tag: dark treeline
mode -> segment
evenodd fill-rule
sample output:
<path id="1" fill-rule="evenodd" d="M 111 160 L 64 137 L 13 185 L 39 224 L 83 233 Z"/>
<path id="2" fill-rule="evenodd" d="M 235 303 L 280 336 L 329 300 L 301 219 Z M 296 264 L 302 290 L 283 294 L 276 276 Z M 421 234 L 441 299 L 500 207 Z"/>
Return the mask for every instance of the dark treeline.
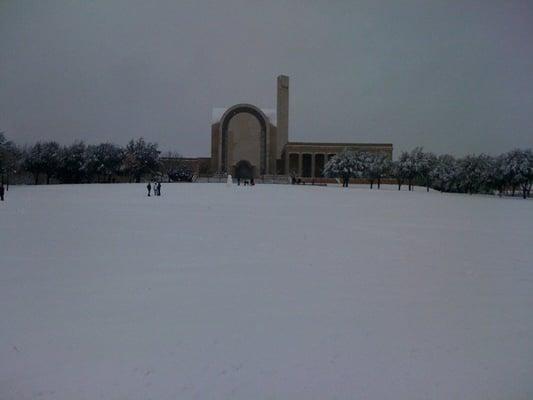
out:
<path id="1" fill-rule="evenodd" d="M 468 155 L 459 159 L 447 154 L 438 156 L 430 152 L 424 152 L 422 148 L 418 147 L 409 152 L 402 152 L 397 161 L 390 160 L 387 155 L 361 152 L 344 151 L 329 160 L 324 169 L 324 176 L 343 179 L 343 186 L 347 186 L 350 178 L 356 178 L 369 180 L 371 189 L 376 182 L 379 188 L 382 178 L 394 179 L 397 183 L 399 191 L 404 183 L 411 191 L 415 185 L 425 186 L 428 191 L 432 188 L 443 192 L 505 194 L 510 194 L 514 196 L 518 190 L 524 199 L 530 196 L 533 180 L 533 153 L 531 149 L 522 150 L 516 149 L 494 157 L 483 154 L 477 155 Z"/>
<path id="2" fill-rule="evenodd" d="M 495 156 L 480 154 L 457 158 L 448 154 L 437 156 L 418 147 L 409 152 L 402 152 L 396 162 L 383 154 L 345 151 L 331 158 L 324 167 L 324 176 L 342 179 L 343 185 L 347 186 L 351 178 L 366 179 L 370 184 L 370 188 L 379 187 L 384 179 L 394 179 L 397 183 L 399 191 L 404 184 L 411 190 L 416 184 L 444 192 L 506 194 L 514 195 L 518 192 L 525 198 L 530 196 L 533 180 L 533 153 L 531 149 L 517 149 Z M 191 180 L 193 172 L 186 164 L 177 163 L 170 165 L 160 162 L 160 152 L 156 143 L 146 142 L 143 138 L 132 140 L 124 147 L 109 143 L 87 145 L 83 142 L 76 142 L 68 146 L 62 146 L 53 141 L 41 142 L 21 147 L 10 141 L 0 131 L 0 176 L 2 183 L 9 182 L 9 176 L 22 173 L 32 174 L 34 184 L 41 182 L 77 183 L 112 182 L 119 176 L 130 182 L 140 182 L 143 177 L 160 179 L 165 176 L 172 181 Z"/>
<path id="3" fill-rule="evenodd" d="M 132 140 L 124 147 L 109 143 L 103 143 L 95 145 L 87 145 L 83 142 L 76 142 L 68 146 L 62 146 L 53 141 L 39 142 L 32 145 L 21 147 L 10 141 L 0 131 L 0 176 L 3 182 L 9 183 L 9 177 L 16 174 L 27 173 L 32 175 L 35 185 L 44 180 L 48 184 L 53 180 L 60 183 L 100 183 L 113 182 L 118 177 L 124 177 L 130 182 L 140 182 L 142 177 L 146 176 L 158 178 L 165 176 L 170 180 L 186 180 L 192 178 L 192 171 L 186 165 L 176 165 L 171 168 L 163 166 L 159 161 L 160 152 L 156 143 L 146 142 L 143 138 Z"/>

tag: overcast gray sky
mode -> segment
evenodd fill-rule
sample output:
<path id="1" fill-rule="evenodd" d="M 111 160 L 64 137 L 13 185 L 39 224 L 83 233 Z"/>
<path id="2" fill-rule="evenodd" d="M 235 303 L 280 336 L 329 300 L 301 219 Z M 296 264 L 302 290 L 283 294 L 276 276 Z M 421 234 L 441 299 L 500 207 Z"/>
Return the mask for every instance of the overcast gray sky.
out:
<path id="1" fill-rule="evenodd" d="M 346 1 L 130 0 L 0 0 L 0 129 L 19 144 L 52 139 L 66 144 L 79 139 L 92 143 L 106 141 L 124 144 L 131 138 L 141 136 L 159 143 L 162 150 L 173 150 L 189 156 L 210 155 L 210 109 L 245 101 L 267 108 L 275 107 L 276 76 L 283 72 L 291 77 L 289 136 L 294 141 L 392 142 L 397 152 L 419 145 L 439 153 L 498 152 L 517 147 L 533 147 L 533 1 L 456 1 L 406 1 L 350 0 Z"/>

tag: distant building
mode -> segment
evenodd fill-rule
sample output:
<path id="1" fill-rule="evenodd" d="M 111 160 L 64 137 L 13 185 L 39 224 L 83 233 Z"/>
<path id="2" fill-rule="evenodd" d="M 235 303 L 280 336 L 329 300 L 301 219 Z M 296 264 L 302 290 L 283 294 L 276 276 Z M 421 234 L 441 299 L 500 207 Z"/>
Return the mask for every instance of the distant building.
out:
<path id="1" fill-rule="evenodd" d="M 291 174 L 305 178 L 321 177 L 324 166 L 328 159 L 346 149 L 357 151 L 378 152 L 384 153 L 392 157 L 393 145 L 389 143 L 336 143 L 290 142 L 288 133 L 289 119 L 289 76 L 280 75 L 277 79 L 277 109 L 263 109 L 251 104 L 237 104 L 228 108 L 213 108 L 211 131 L 211 159 L 201 158 L 196 163 L 191 159 L 187 159 L 189 163 L 197 165 L 196 171 L 207 170 L 209 174 L 230 174 L 235 177 L 248 178 L 253 177 Z"/>

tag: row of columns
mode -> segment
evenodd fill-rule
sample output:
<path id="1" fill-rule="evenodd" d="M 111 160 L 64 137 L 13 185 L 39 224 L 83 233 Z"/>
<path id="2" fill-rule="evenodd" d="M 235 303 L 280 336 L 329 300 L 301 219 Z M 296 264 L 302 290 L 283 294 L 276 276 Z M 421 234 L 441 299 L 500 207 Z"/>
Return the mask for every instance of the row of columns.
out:
<path id="1" fill-rule="evenodd" d="M 303 161 L 304 155 L 311 155 L 311 170 L 310 177 L 315 177 L 316 173 L 316 155 L 322 155 L 324 160 L 322 168 L 324 167 L 328 160 L 328 153 L 319 153 L 297 152 L 293 152 L 287 154 L 285 158 L 285 173 L 288 174 L 291 172 L 290 167 L 290 161 L 291 155 L 298 155 L 298 167 L 296 172 L 298 176 L 303 176 Z"/>

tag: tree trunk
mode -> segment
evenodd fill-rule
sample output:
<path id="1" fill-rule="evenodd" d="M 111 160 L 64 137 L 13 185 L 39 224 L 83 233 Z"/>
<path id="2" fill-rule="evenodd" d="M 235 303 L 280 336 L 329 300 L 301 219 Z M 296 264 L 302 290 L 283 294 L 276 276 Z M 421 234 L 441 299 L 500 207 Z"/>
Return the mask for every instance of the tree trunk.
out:
<path id="1" fill-rule="evenodd" d="M 46 184 L 49 185 L 50 181 L 50 176 L 47 172 L 46 177 Z"/>
<path id="2" fill-rule="evenodd" d="M 34 184 L 37 185 L 38 183 L 39 173 L 35 173 L 33 174 L 34 176 Z"/>
<path id="3" fill-rule="evenodd" d="M 371 180 L 370 183 L 370 189 L 373 189 L 373 180 Z"/>
<path id="4" fill-rule="evenodd" d="M 379 178 L 378 177 L 377 184 L 378 189 L 380 189 L 381 179 Z"/>

